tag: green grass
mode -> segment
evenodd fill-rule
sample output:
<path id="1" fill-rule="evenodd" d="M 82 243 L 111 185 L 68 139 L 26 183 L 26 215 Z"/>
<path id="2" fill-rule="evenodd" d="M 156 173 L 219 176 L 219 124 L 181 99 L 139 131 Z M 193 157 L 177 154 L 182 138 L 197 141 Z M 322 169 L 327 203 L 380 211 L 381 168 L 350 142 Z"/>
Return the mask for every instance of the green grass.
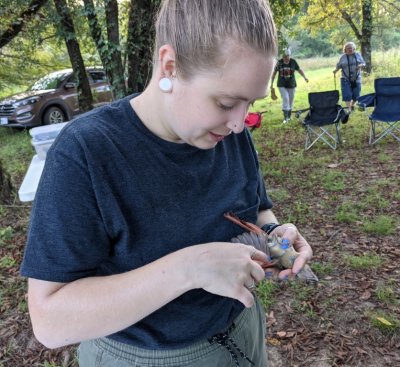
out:
<path id="1" fill-rule="evenodd" d="M 307 301 L 311 299 L 316 290 L 316 288 L 312 286 L 307 285 L 306 283 L 302 283 L 297 281 L 292 281 L 289 286 L 291 290 L 292 295 L 292 301 L 293 301 L 291 305 L 293 309 L 297 312 L 306 314 L 310 318 L 315 318 L 317 315 L 311 304 Z"/>
<path id="2" fill-rule="evenodd" d="M 337 171 L 328 171 L 322 178 L 323 185 L 326 190 L 331 191 L 342 191 L 345 187 L 345 175 L 343 172 Z"/>
<path id="3" fill-rule="evenodd" d="M 392 335 L 400 333 L 400 320 L 394 315 L 390 313 L 380 310 L 372 312 L 368 312 L 367 315 L 370 321 L 371 325 L 379 330 L 385 335 Z"/>
<path id="4" fill-rule="evenodd" d="M 377 284 L 377 286 L 375 290 L 376 297 L 382 302 L 388 305 L 397 305 L 400 303 L 399 300 L 396 295 L 396 291 L 397 283 L 395 279 L 382 283 Z"/>
<path id="5" fill-rule="evenodd" d="M 0 128 L 0 157 L 2 164 L 7 172 L 11 175 L 12 179 L 25 174 L 30 162 L 30 161 L 34 154 L 33 147 L 30 142 L 31 138 L 27 130 L 17 130 L 6 128 Z"/>
<path id="6" fill-rule="evenodd" d="M 375 207 L 379 209 L 382 209 L 386 208 L 390 206 L 390 202 L 386 199 L 384 198 L 383 194 L 379 192 L 379 186 L 378 188 L 376 184 L 375 186 L 371 187 L 367 190 L 367 195 L 361 202 L 361 204 L 365 207 Z"/>
<path id="7" fill-rule="evenodd" d="M 310 268 L 319 276 L 323 276 L 332 274 L 334 271 L 334 267 L 333 265 L 329 263 L 313 262 L 312 262 Z"/>
<path id="8" fill-rule="evenodd" d="M 365 232 L 368 233 L 382 235 L 388 235 L 393 233 L 395 229 L 396 225 L 396 219 L 393 217 L 385 215 L 381 215 L 376 218 L 371 219 L 364 222 L 363 227 Z"/>
<path id="9" fill-rule="evenodd" d="M 338 208 L 336 212 L 336 218 L 339 222 L 348 223 L 352 223 L 356 222 L 359 218 L 359 207 L 358 205 L 351 202 L 346 202 L 341 204 Z"/>
<path id="10" fill-rule="evenodd" d="M 354 269 L 364 269 L 362 270 L 368 269 L 372 269 L 380 267 L 384 262 L 384 260 L 381 256 L 373 254 L 366 254 L 362 255 L 344 255 L 344 260 L 347 265 Z"/>
<path id="11" fill-rule="evenodd" d="M 0 259 L 0 268 L 10 268 L 16 265 L 16 263 L 15 259 L 9 256 L 5 256 L 1 258 Z"/>
<path id="12" fill-rule="evenodd" d="M 271 280 L 266 279 L 262 281 L 261 281 L 258 286 L 256 290 L 256 292 L 258 296 L 266 311 L 268 311 L 271 306 L 275 303 L 275 298 L 274 296 L 278 289 L 279 289 L 279 285 L 275 282 Z"/>
<path id="13" fill-rule="evenodd" d="M 9 226 L 5 228 L 0 228 L 0 245 L 2 245 L 7 241 L 11 240 L 13 236 L 13 229 Z"/>

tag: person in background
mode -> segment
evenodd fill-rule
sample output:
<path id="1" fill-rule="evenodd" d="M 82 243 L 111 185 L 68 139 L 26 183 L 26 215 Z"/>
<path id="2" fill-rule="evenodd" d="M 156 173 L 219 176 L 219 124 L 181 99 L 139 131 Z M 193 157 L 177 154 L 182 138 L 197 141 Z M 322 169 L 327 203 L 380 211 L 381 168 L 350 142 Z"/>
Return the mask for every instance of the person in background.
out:
<path id="1" fill-rule="evenodd" d="M 297 85 L 295 77 L 295 73 L 297 70 L 308 84 L 309 80 L 305 75 L 304 71 L 300 68 L 296 60 L 291 57 L 291 52 L 290 48 L 286 48 L 283 53 L 282 57 L 277 63 L 274 71 L 272 77 L 271 88 L 273 88 L 273 84 L 276 76 L 278 74 L 277 86 L 279 90 L 282 100 L 282 109 L 284 118 L 283 123 L 290 121 L 291 115 L 293 108 L 294 99 Z"/>
<path id="2" fill-rule="evenodd" d="M 360 96 L 362 80 L 361 73 L 362 68 L 365 67 L 365 61 L 360 53 L 355 52 L 356 48 L 355 44 L 352 42 L 347 42 L 343 48 L 343 52 L 333 72 L 336 77 L 336 72 L 341 69 L 342 73 L 341 78 L 341 87 L 342 99 L 346 104 L 349 113 L 354 110 L 354 106 L 359 96 Z"/>
<path id="3" fill-rule="evenodd" d="M 253 291 L 260 280 L 273 271 L 282 279 L 295 276 L 312 256 L 312 249 L 293 223 L 279 224 L 273 212 L 250 133 L 244 126 L 245 117 L 253 102 L 266 96 L 277 53 L 276 29 L 267 0 L 163 0 L 157 19 L 153 74 L 145 90 L 79 116 L 65 127 L 50 148 L 32 210 L 28 239 L 20 274 L 29 278 L 28 287 L 29 309 L 34 332 L 39 341 L 51 349 L 79 342 L 78 357 L 80 367 L 178 366 L 197 367 L 266 366 L 265 331 L 265 312 Z M 269 259 L 265 253 L 245 244 L 230 242 L 244 230 L 224 217 L 227 211 L 289 241 L 299 253 L 292 269 L 280 270 L 268 265 Z"/>

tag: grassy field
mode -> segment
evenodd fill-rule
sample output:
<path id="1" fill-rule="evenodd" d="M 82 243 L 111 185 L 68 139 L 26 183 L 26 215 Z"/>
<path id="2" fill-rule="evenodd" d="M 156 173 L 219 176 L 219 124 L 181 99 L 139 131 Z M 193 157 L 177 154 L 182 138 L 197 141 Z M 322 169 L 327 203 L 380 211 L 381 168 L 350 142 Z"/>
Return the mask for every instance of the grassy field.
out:
<path id="1" fill-rule="evenodd" d="M 393 264 L 399 254 L 398 243 L 400 232 L 400 145 L 390 137 L 373 146 L 368 145 L 369 122 L 367 114 L 361 111 L 352 112 L 348 124 L 341 126 L 342 145 L 336 152 L 321 143 L 304 152 L 305 130 L 295 118 L 289 124 L 282 124 L 279 98 L 275 102 L 269 98 L 254 105 L 253 111 L 268 111 L 263 117 L 262 128 L 253 132 L 265 180 L 275 204 L 275 212 L 281 221 L 296 223 L 313 247 L 314 259 L 311 265 L 322 281 L 315 287 L 299 284 L 278 284 L 266 281 L 259 286 L 259 293 L 268 311 L 268 345 L 272 366 L 389 366 L 399 364 L 400 306 L 400 271 Z M 299 76 L 294 109 L 308 108 L 308 92 L 335 90 L 335 82 L 332 71 L 336 60 L 298 60 L 310 81 L 307 85 Z M 400 67 L 395 68 L 378 68 L 377 72 L 364 78 L 362 95 L 372 91 L 375 77 L 400 76 Z M 382 359 L 386 344 L 391 351 Z M 336 82 L 339 89 L 339 77 Z"/>
<path id="2" fill-rule="evenodd" d="M 355 111 L 347 124 L 341 126 L 343 145 L 335 151 L 319 143 L 308 151 L 304 151 L 305 132 L 295 117 L 289 124 L 282 124 L 280 100 L 273 101 L 268 97 L 254 105 L 253 111 L 268 111 L 263 117 L 262 127 L 254 131 L 253 135 L 268 190 L 275 204 L 274 210 L 280 221 L 295 223 L 314 248 L 314 257 L 311 266 L 321 281 L 315 287 L 302 283 L 263 281 L 257 291 L 266 308 L 267 316 L 267 344 L 270 356 L 270 367 L 293 366 L 321 367 L 334 366 L 364 366 L 376 367 L 400 365 L 400 272 L 398 267 L 400 224 L 400 167 L 399 144 L 390 137 L 373 146 L 368 145 L 369 120 L 364 112 Z M 25 280 L 19 277 L 18 270 L 24 246 L 29 217 L 30 204 L 20 203 L 16 194 L 9 204 L 0 206 L 0 367 L 31 366 L 40 367 L 77 367 L 73 347 L 49 351 L 37 343 L 31 333 L 27 312 Z M 28 132 L 0 129 L 0 158 L 17 191 L 34 153 Z M 328 59 L 298 60 L 310 81 L 307 85 L 299 76 L 295 105 L 296 109 L 308 107 L 307 96 L 309 92 L 335 89 L 333 70 L 336 58 Z M 372 92 L 374 77 L 400 75 L 400 66 L 391 61 L 389 67 L 378 68 L 375 74 L 364 78 L 363 93 Z M 383 55 L 380 63 L 400 59 L 394 50 L 392 55 Z"/>

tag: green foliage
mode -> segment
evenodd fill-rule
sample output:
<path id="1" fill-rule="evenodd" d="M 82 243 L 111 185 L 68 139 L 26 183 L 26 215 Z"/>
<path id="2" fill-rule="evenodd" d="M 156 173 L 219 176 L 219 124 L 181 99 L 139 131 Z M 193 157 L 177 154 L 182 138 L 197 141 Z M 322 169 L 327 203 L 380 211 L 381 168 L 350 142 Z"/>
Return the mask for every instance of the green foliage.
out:
<path id="1" fill-rule="evenodd" d="M 47 2 L 34 17 L 27 22 L 21 32 L 7 45 L 0 50 L 0 97 L 23 91 L 39 77 L 50 71 L 57 69 L 61 66 L 70 65 L 68 57 L 66 54 L 55 41 L 52 26 L 52 12 L 53 14 L 52 2 Z M 2 8 L 3 12 L 0 13 L 0 34 L 4 31 L 3 25 L 6 26 L 15 20 L 26 7 L 27 1 L 2 1 Z"/>
<path id="2" fill-rule="evenodd" d="M 309 31 L 299 28 L 298 25 L 294 25 L 295 31 L 296 29 L 294 36 L 290 38 L 289 43 L 292 47 L 293 51 L 298 58 L 307 58 L 319 56 L 320 57 L 327 57 L 337 55 L 337 46 L 333 44 L 329 40 L 330 35 L 329 32 L 322 30 L 315 35 L 311 35 Z"/>
<path id="3" fill-rule="evenodd" d="M 370 76 L 368 80 L 372 81 L 376 78 L 385 77 L 396 77 L 399 75 L 400 63 L 400 48 L 393 48 L 384 52 L 374 52 L 373 55 L 372 60 L 374 67 L 373 71 L 375 72 Z"/>

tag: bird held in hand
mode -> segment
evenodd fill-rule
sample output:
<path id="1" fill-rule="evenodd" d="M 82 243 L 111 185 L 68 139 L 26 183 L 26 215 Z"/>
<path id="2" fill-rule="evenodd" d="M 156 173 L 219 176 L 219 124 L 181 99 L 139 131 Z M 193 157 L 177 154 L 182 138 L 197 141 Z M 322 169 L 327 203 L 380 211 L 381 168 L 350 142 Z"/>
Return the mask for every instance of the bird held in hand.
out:
<path id="1" fill-rule="evenodd" d="M 274 235 L 270 236 L 259 227 L 256 225 L 242 220 L 232 213 L 226 213 L 224 216 L 228 219 L 249 231 L 242 234 L 232 239 L 230 242 L 241 243 L 255 247 L 257 249 L 262 251 L 268 255 L 272 262 L 267 265 L 269 266 L 276 266 L 288 269 L 292 267 L 295 260 L 299 254 L 287 240 Z M 296 274 L 296 279 L 299 279 L 308 283 L 316 283 L 320 280 L 311 269 L 309 265 L 306 264 L 301 271 Z"/>

